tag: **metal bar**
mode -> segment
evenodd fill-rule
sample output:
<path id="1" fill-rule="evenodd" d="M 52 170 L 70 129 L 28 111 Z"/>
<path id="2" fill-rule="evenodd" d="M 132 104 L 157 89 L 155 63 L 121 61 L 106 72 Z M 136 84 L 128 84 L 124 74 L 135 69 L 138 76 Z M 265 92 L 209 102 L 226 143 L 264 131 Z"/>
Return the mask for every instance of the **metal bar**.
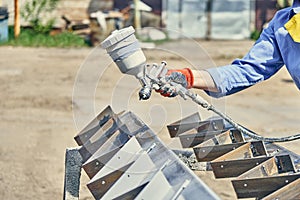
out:
<path id="1" fill-rule="evenodd" d="M 66 149 L 65 160 L 65 170 L 64 187 L 64 191 L 63 200 L 79 200 L 79 190 L 80 184 L 81 170 L 82 160 L 81 156 L 78 151 L 78 148 L 74 148 L 72 149 Z"/>
<path id="2" fill-rule="evenodd" d="M 184 182 L 177 191 L 173 197 L 172 200 L 176 200 L 180 195 L 183 191 L 184 190 L 185 190 L 188 185 L 189 185 L 191 181 L 189 180 L 185 180 Z"/>

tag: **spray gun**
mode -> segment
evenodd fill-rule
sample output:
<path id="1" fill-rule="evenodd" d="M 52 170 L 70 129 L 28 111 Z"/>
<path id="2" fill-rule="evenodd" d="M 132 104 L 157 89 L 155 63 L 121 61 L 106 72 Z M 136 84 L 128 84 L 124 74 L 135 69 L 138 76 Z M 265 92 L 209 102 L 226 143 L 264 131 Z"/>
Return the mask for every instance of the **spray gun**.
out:
<path id="1" fill-rule="evenodd" d="M 150 98 L 153 86 L 152 81 L 145 75 L 148 73 L 147 69 L 146 60 L 145 56 L 139 45 L 139 43 L 134 34 L 135 31 L 133 27 L 130 27 L 119 30 L 114 31 L 110 36 L 101 43 L 101 45 L 107 52 L 116 64 L 122 73 L 135 76 L 140 82 L 142 86 L 139 92 L 139 96 L 140 100 L 146 100 Z"/>
<path id="2" fill-rule="evenodd" d="M 107 52 L 116 64 L 122 73 L 135 76 L 140 82 L 142 86 L 139 92 L 139 96 L 140 100 L 146 100 L 150 98 L 152 89 L 156 89 L 157 90 L 165 87 L 171 89 L 185 99 L 190 98 L 194 102 L 206 109 L 215 113 L 221 117 L 242 133 L 256 140 L 261 140 L 267 142 L 285 142 L 300 139 L 300 134 L 279 138 L 265 138 L 245 128 L 234 121 L 228 116 L 214 107 L 214 106 L 197 94 L 187 89 L 178 83 L 166 80 L 167 69 L 166 66 L 166 62 L 162 62 L 161 65 L 154 64 L 151 66 L 146 64 L 146 59 L 144 54 L 139 45 L 139 43 L 134 34 L 135 30 L 131 27 L 130 27 L 115 31 L 106 39 L 100 44 Z"/>

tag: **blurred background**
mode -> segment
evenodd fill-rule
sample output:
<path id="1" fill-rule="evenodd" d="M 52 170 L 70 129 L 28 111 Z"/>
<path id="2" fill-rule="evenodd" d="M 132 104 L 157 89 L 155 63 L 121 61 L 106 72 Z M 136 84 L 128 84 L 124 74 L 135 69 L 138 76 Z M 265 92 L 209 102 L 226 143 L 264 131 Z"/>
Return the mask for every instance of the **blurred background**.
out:
<path id="1" fill-rule="evenodd" d="M 15 200 L 19 199 L 28 200 L 37 199 L 41 200 L 62 199 L 63 193 L 65 152 L 66 148 L 77 146 L 73 138 L 83 126 L 108 105 L 114 103 L 113 108 L 116 113 L 126 108 L 125 102 L 130 102 L 130 110 L 139 115 L 146 123 L 151 122 L 150 113 L 162 114 L 159 105 L 165 105 L 170 120 L 164 123 L 168 124 L 181 118 L 178 113 L 178 99 L 163 98 L 156 93 L 148 102 L 138 101 L 137 91 L 130 91 L 129 81 L 120 82 L 124 76 L 113 64 L 107 65 L 108 56 L 101 47 L 94 48 L 113 31 L 131 25 L 137 28 L 137 37 L 146 44 L 156 48 L 145 51 L 147 62 L 152 63 L 166 60 L 169 67 L 192 67 L 204 69 L 210 67 L 226 65 L 246 54 L 276 11 L 290 5 L 291 1 L 261 0 L 138 0 L 131 1 L 123 0 L 0 0 L 0 147 L 0 199 Z M 279 137 L 299 132 L 300 94 L 286 69 L 282 68 L 276 75 L 269 80 L 215 102 L 226 106 L 226 113 L 238 122 L 264 136 Z M 224 200 L 237 199 L 230 180 L 216 180 L 210 172 L 201 172 L 198 176 Z M 80 199 L 88 200 L 93 198 L 85 185 L 88 179 L 83 172 L 80 192 Z M 90 90 L 82 89 L 75 100 L 73 92 L 76 83 L 86 84 Z M 282 144 L 287 148 L 299 154 L 299 141 Z M 77 128 L 74 119 L 74 109 L 86 120 Z M 130 100 L 120 103 L 122 94 L 113 91 L 131 92 Z M 165 127 L 157 135 L 165 141 L 170 139 Z M 79 101 L 95 103 L 92 105 L 88 104 L 94 110 L 86 110 Z M 210 113 L 206 113 L 200 108 L 202 119 L 210 118 Z M 207 99 L 203 91 L 194 90 Z M 189 111 L 194 112 L 199 111 L 193 107 Z M 137 87 L 137 80 L 130 81 Z M 83 79 L 77 78 L 81 72 Z M 101 69 L 105 71 L 100 77 Z M 189 40 L 183 37 L 194 38 Z M 162 120 L 156 119 L 155 123 Z"/>
<path id="2" fill-rule="evenodd" d="M 273 16 L 277 10 L 289 6 L 292 2 L 289 0 L 136 0 L 132 1 L 126 0 L 44 0 L 40 1 L 32 0 L 0 0 L 1 12 L 1 29 L 5 29 L 6 22 L 10 26 L 16 25 L 24 28 L 32 28 L 40 32 L 48 32 L 53 35 L 66 31 L 79 35 L 85 39 L 90 45 L 96 45 L 114 30 L 132 25 L 136 28 L 150 27 L 161 28 L 168 30 L 177 31 L 182 34 L 177 34 L 165 32 L 167 38 L 175 39 L 183 35 L 194 38 L 205 39 L 222 39 L 231 40 L 252 38 L 256 39 L 263 28 Z M 9 38 L 2 36 L 4 41 Z M 157 39 L 164 39 L 162 36 Z M 16 31 L 18 36 L 19 31 Z"/>

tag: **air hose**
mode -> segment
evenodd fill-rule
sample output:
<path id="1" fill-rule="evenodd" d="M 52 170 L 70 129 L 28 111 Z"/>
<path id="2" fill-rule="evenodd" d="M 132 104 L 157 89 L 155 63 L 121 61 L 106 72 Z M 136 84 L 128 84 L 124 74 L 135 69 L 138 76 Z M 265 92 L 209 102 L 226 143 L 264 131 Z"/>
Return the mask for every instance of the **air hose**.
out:
<path id="1" fill-rule="evenodd" d="M 271 143 L 278 142 L 287 142 L 296 140 L 300 139 L 300 134 L 277 138 L 270 138 L 261 136 L 245 128 L 239 124 L 237 123 L 224 113 L 215 108 L 212 104 L 210 104 L 204 99 L 199 95 L 185 88 L 180 84 L 172 82 L 166 82 L 163 78 L 159 78 L 151 76 L 147 76 L 152 82 L 156 84 L 160 87 L 163 87 L 168 84 L 173 86 L 175 90 L 182 98 L 187 99 L 186 97 L 189 97 L 192 101 L 196 103 L 205 109 L 209 111 L 211 111 L 218 115 L 230 124 L 234 128 L 237 130 L 253 139 Z M 162 62 L 162 66 L 166 66 L 166 62 Z"/>

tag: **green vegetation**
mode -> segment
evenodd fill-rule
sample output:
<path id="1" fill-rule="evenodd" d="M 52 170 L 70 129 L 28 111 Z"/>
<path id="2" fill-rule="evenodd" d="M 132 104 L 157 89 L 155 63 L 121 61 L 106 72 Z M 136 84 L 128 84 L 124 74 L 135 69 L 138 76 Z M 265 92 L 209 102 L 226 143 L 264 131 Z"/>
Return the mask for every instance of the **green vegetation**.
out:
<path id="1" fill-rule="evenodd" d="M 59 33 L 52 35 L 51 32 L 53 30 L 53 26 L 55 22 L 55 18 L 46 18 L 43 16 L 49 16 L 55 9 L 59 0 L 30 0 L 25 3 L 22 9 L 21 14 L 23 18 L 27 21 L 31 28 L 21 28 L 21 32 L 18 38 L 14 38 L 14 34 L 13 27 L 9 27 L 9 41 L 0 43 L 0 45 L 25 46 L 30 47 L 79 47 L 88 46 L 83 38 L 70 32 L 64 31 L 66 32 Z"/>
<path id="2" fill-rule="evenodd" d="M 21 29 L 21 33 L 17 39 L 14 39 L 13 27 L 9 27 L 9 40 L 6 42 L 0 44 L 3 45 L 21 46 L 34 47 L 81 47 L 88 46 L 84 39 L 81 37 L 70 32 L 63 32 L 53 36 L 49 34 L 42 33 L 38 33 L 32 29 L 24 28 Z"/>
<path id="3" fill-rule="evenodd" d="M 257 40 L 260 36 L 261 32 L 257 30 L 256 30 L 252 32 L 250 36 L 251 39 L 253 40 Z"/>
<path id="4" fill-rule="evenodd" d="M 27 1 L 24 6 L 21 13 L 22 17 L 28 22 L 35 32 L 40 33 L 46 33 L 44 34 L 50 33 L 51 29 L 52 29 L 55 22 L 55 18 L 46 19 L 45 21 L 44 17 L 46 13 L 46 15 L 48 14 L 55 10 L 55 9 L 59 0 L 30 0 L 32 1 Z"/>

